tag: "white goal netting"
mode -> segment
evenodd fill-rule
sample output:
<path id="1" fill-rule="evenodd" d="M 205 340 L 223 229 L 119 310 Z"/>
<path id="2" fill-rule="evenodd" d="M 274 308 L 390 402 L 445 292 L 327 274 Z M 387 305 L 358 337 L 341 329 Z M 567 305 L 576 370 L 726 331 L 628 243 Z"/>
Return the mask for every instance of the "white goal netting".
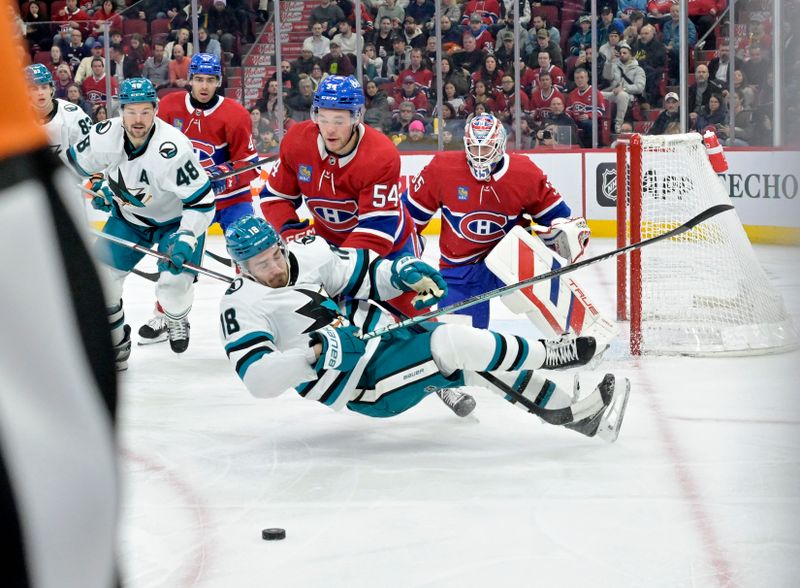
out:
<path id="1" fill-rule="evenodd" d="M 736 212 L 730 211 L 716 216 L 683 235 L 641 249 L 641 273 L 632 267 L 630 281 L 641 281 L 641 321 L 640 344 L 642 353 L 699 355 L 769 353 L 798 346 L 798 334 L 786 310 L 781 296 L 771 285 L 757 258 Z M 684 135 L 641 137 L 641 240 L 653 237 L 675 227 L 715 204 L 731 203 L 723 183 L 711 167 L 700 134 L 692 133 Z"/>

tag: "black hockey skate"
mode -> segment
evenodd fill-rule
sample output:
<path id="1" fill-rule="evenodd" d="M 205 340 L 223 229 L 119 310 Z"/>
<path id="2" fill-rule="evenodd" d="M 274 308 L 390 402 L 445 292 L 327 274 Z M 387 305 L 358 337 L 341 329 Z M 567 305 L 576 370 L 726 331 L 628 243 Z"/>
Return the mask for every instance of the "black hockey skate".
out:
<path id="1" fill-rule="evenodd" d="M 168 335 L 171 349 L 175 353 L 179 354 L 185 352 L 189 344 L 189 339 L 190 325 L 187 317 L 180 319 L 173 319 L 166 317 Z"/>
<path id="2" fill-rule="evenodd" d="M 476 401 L 471 395 L 461 392 L 454 388 L 436 388 L 436 395 L 458 416 L 463 418 L 469 415 L 476 407 Z"/>
<path id="3" fill-rule="evenodd" d="M 123 340 L 118 344 L 113 347 L 113 349 L 115 356 L 115 365 L 116 371 L 126 371 L 128 367 L 127 361 L 128 361 L 131 351 L 131 330 L 130 326 L 126 324 L 123 328 L 124 336 Z"/>
<path id="4" fill-rule="evenodd" d="M 617 387 L 614 374 L 606 374 L 603 379 L 597 387 L 604 405 L 593 415 L 564 426 L 588 437 L 596 436 L 610 443 L 617 439 L 624 418 L 630 391 L 630 382 L 626 377 L 622 386 Z"/>
<path id="5" fill-rule="evenodd" d="M 166 316 L 158 312 L 155 315 L 139 328 L 138 333 L 140 337 L 138 345 L 146 345 L 158 343 L 166 341 L 168 337 Z"/>
<path id="6" fill-rule="evenodd" d="M 541 343 L 544 345 L 546 353 L 545 361 L 541 367 L 543 369 L 559 369 L 585 365 L 593 358 L 596 352 L 596 342 L 595 338 L 590 336 L 582 337 L 576 337 L 573 335 L 565 335 L 557 340 L 540 339 Z"/>

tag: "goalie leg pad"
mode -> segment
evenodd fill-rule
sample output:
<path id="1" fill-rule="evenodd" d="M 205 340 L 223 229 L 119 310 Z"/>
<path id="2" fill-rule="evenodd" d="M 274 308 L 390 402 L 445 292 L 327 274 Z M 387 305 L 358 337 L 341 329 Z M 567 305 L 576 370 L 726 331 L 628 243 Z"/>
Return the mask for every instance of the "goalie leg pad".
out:
<path id="1" fill-rule="evenodd" d="M 562 277 L 536 283 L 502 297 L 503 303 L 515 314 L 525 314 L 542 333 L 549 337 L 557 337 L 569 331 L 577 335 L 592 335 L 598 340 L 598 348 L 602 348 L 619 333 L 618 326 L 602 316 L 579 285 L 569 276 Z M 513 229 L 494 247 L 485 260 L 486 266 L 504 284 L 514 284 L 562 267 L 566 262 L 545 246 L 540 239 L 518 226 Z"/>

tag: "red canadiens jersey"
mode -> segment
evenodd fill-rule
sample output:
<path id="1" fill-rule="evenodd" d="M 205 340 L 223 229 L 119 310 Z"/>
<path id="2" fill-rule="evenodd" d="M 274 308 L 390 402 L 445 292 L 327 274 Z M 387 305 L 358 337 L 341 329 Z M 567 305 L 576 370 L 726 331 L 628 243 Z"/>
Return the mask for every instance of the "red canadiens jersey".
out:
<path id="1" fill-rule="evenodd" d="M 296 210 L 304 200 L 313 217 L 315 230 L 318 235 L 333 245 L 373 250 L 382 256 L 400 249 L 413 232 L 413 224 L 399 197 L 400 158 L 394 144 L 384 135 L 365 125 L 359 125 L 360 138 L 355 150 L 351 154 L 341 157 L 328 153 L 314 121 L 305 121 L 291 127 L 280 144 L 280 159 L 270 175 L 261 194 L 261 208 L 266 219 L 278 230 L 286 224 L 299 221 Z"/>
<path id="2" fill-rule="evenodd" d="M 566 101 L 562 93 L 553 87 L 549 93 L 544 93 L 541 87 L 537 87 L 532 93 L 529 103 L 531 110 L 542 111 L 538 114 L 542 115 L 545 112 L 552 112 L 551 103 L 554 97 L 559 97 L 566 106 Z"/>
<path id="3" fill-rule="evenodd" d="M 189 93 L 175 92 L 167 95 L 159 102 L 158 117 L 175 127 L 190 139 L 203 167 L 207 168 L 224 163 L 236 162 L 236 167 L 243 167 L 259 160 L 252 136 L 252 123 L 249 113 L 238 103 L 220 96 L 219 101 L 214 107 L 204 110 L 197 109 L 192 106 Z M 216 209 L 224 209 L 237 203 L 251 200 L 250 183 L 259 175 L 257 169 L 237 175 L 238 182 L 223 193 L 216 195 Z"/>
<path id="4" fill-rule="evenodd" d="M 436 210 L 441 209 L 442 221 L 440 244 L 442 267 L 451 267 L 475 263 L 483 259 L 499 240 L 515 226 L 529 224 L 522 216 L 526 212 L 539 224 L 548 225 L 552 218 L 571 216 L 569 208 L 541 170 L 526 156 L 518 154 L 506 154 L 498 170 L 485 182 L 477 181 L 470 172 L 464 152 L 439 152 L 416 178 L 406 197 L 408 210 L 420 231 L 425 227 Z"/>
<path id="5" fill-rule="evenodd" d="M 591 86 L 588 86 L 582 93 L 577 87 L 571 91 L 567 97 L 566 111 L 571 117 L 577 121 L 581 115 L 592 115 L 592 99 Z M 597 113 L 601 119 L 606 113 L 607 103 L 601 92 L 597 92 Z"/>

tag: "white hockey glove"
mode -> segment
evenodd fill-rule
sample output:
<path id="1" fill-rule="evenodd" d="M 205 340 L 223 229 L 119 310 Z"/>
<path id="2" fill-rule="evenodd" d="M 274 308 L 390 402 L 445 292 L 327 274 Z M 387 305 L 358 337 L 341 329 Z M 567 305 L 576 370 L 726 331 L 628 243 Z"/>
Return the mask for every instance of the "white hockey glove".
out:
<path id="1" fill-rule="evenodd" d="M 533 230 L 546 245 L 560 256 L 572 263 L 582 256 L 588 244 L 591 232 L 585 220 L 581 217 L 572 217 L 568 219 L 560 218 L 554 219 L 549 227 L 534 225 Z"/>
<path id="2" fill-rule="evenodd" d="M 328 326 L 310 333 L 309 348 L 318 343 L 322 345 L 322 350 L 314 368 L 314 370 L 329 369 L 345 372 L 351 371 L 365 352 L 366 346 L 365 342 L 358 337 L 358 330 L 355 326 L 337 327 Z"/>
<path id="3" fill-rule="evenodd" d="M 391 282 L 394 287 L 406 292 L 415 291 L 419 294 L 412 299 L 413 306 L 418 310 L 432 306 L 447 295 L 447 285 L 440 273 L 427 264 L 416 258 L 410 256 L 406 256 L 393 260 L 391 268 Z"/>

